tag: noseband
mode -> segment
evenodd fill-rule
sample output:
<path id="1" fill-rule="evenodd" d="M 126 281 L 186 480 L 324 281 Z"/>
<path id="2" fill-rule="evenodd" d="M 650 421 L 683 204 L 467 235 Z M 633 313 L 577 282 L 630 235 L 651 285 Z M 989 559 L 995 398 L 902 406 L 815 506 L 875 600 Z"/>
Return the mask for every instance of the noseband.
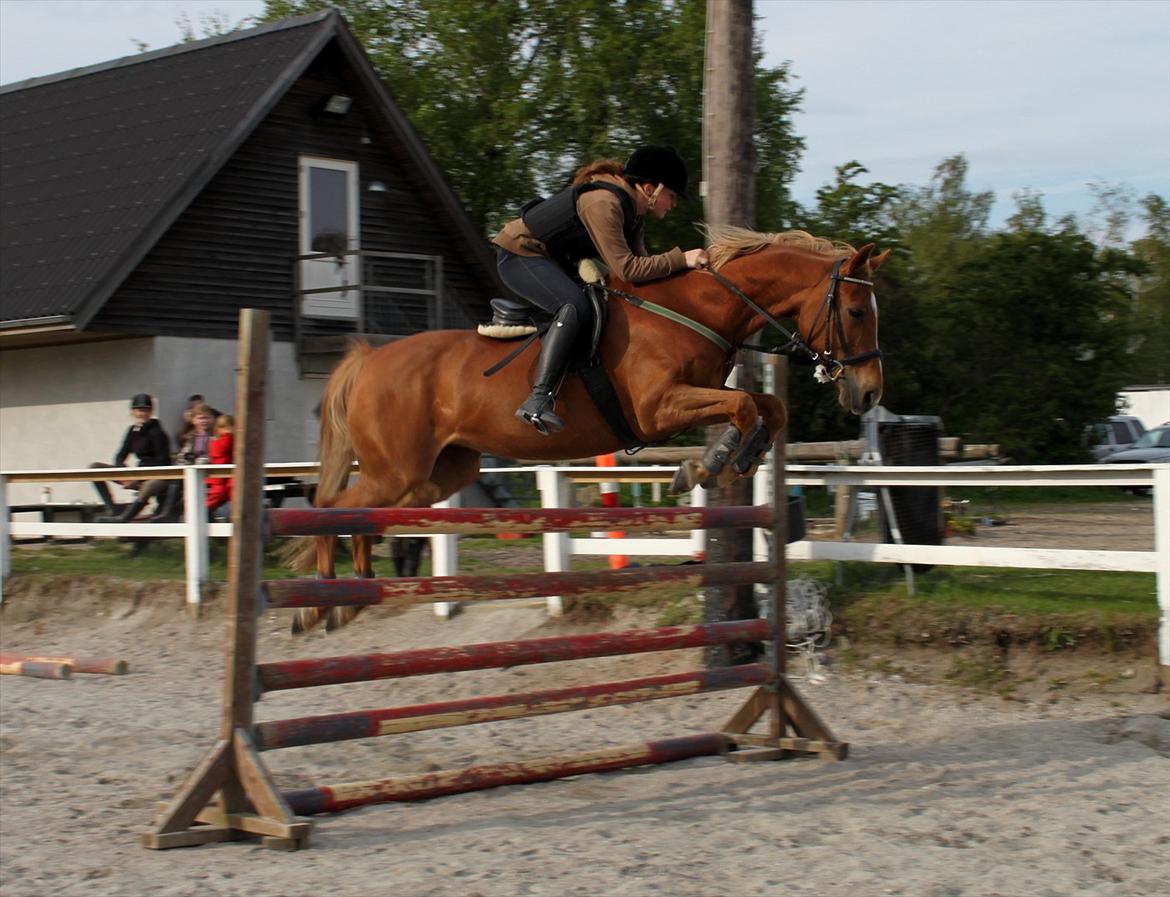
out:
<path id="1" fill-rule="evenodd" d="M 846 367 L 883 357 L 879 348 L 841 359 L 832 358 L 834 331 L 842 350 L 846 344 L 838 299 L 838 283 L 845 282 L 873 286 L 873 281 L 841 275 L 840 270 L 845 260 L 839 258 L 833 266 L 825 299 L 810 329 L 810 340 L 815 333 L 821 318 L 825 315 L 825 342 L 823 350 L 819 353 L 807 343 L 798 331 L 792 333 L 728 279 L 713 269 L 708 269 L 708 273 L 773 327 L 786 336 L 787 340 L 783 345 L 768 347 L 746 344 L 739 347 L 769 354 L 804 354 L 814 366 L 814 378 L 825 384 L 837 380 L 844 372 Z"/>

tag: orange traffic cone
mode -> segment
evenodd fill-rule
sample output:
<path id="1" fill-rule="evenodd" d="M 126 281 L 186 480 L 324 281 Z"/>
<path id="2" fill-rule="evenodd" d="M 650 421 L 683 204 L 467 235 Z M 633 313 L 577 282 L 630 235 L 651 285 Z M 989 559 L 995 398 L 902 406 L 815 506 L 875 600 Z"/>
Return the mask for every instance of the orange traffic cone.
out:
<path id="1" fill-rule="evenodd" d="M 620 506 L 620 485 L 612 482 L 604 482 L 600 484 L 601 501 L 604 508 L 616 508 Z M 623 555 L 609 555 L 609 568 L 614 569 L 626 568 L 629 564 L 628 557 Z M 617 467 L 617 462 L 614 454 L 596 456 L 596 462 L 598 467 Z M 621 531 L 609 531 L 607 535 L 611 538 L 624 538 L 625 534 Z"/>

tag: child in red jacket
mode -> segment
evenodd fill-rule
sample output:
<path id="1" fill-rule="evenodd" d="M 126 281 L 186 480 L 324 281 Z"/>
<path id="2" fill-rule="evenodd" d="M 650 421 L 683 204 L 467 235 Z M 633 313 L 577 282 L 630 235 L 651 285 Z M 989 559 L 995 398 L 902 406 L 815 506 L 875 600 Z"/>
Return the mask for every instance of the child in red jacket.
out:
<path id="1" fill-rule="evenodd" d="M 221 414 L 215 421 L 215 438 L 209 443 L 209 460 L 211 464 L 229 464 L 233 462 L 234 418 L 227 414 Z M 216 516 L 215 511 L 231 500 L 232 484 L 232 477 L 209 477 L 207 484 L 207 506 L 209 515 Z"/>

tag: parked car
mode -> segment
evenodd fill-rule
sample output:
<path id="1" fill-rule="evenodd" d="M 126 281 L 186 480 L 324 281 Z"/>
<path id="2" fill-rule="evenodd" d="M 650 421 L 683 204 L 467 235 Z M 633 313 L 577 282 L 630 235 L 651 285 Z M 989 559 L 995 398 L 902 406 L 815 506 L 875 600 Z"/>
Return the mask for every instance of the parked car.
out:
<path id="1" fill-rule="evenodd" d="M 1102 459 L 1101 463 L 1149 463 L 1170 462 L 1170 423 L 1148 431 L 1136 440 L 1130 448 L 1115 452 Z"/>
<path id="2" fill-rule="evenodd" d="M 1100 461 L 1117 452 L 1130 448 L 1134 442 L 1144 434 L 1146 430 L 1140 419 L 1131 415 L 1115 415 L 1106 420 L 1092 425 L 1088 430 L 1088 440 L 1095 460 Z"/>
<path id="3" fill-rule="evenodd" d="M 1129 449 L 1116 452 L 1102 459 L 1098 463 L 1118 464 L 1155 463 L 1170 463 L 1170 424 L 1166 424 L 1148 431 L 1135 441 Z M 1150 492 L 1148 487 L 1128 487 L 1137 494 Z"/>

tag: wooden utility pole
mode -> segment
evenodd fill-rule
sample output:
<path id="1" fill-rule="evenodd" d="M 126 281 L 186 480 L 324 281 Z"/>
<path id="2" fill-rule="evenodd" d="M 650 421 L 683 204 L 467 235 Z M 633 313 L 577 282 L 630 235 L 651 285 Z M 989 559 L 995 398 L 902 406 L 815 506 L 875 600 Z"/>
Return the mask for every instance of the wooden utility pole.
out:
<path id="1" fill-rule="evenodd" d="M 753 145 L 754 103 L 753 0 L 707 0 L 703 119 L 703 152 L 701 194 L 704 199 L 706 221 L 712 225 L 755 226 L 754 189 L 755 154 Z M 705 597 L 705 619 L 711 621 L 752 617 L 757 613 L 752 586 L 707 589 Z M 752 534 L 750 530 L 724 530 L 708 534 L 707 558 L 714 563 L 752 560 Z M 724 488 L 714 490 L 709 503 L 715 506 L 743 506 L 752 504 L 752 483 L 748 480 L 740 480 Z M 748 645 L 712 646 L 707 659 L 712 666 L 719 666 L 750 659 L 754 651 Z M 756 358 L 746 358 L 736 368 L 734 387 L 754 392 L 758 384 Z M 708 428 L 708 446 L 722 435 L 725 425 Z"/>
<path id="2" fill-rule="evenodd" d="M 705 202 L 705 216 L 708 223 L 755 227 L 754 179 L 755 157 L 753 142 L 754 112 L 753 0 L 708 0 L 704 82 L 702 182 L 700 190 Z"/>

